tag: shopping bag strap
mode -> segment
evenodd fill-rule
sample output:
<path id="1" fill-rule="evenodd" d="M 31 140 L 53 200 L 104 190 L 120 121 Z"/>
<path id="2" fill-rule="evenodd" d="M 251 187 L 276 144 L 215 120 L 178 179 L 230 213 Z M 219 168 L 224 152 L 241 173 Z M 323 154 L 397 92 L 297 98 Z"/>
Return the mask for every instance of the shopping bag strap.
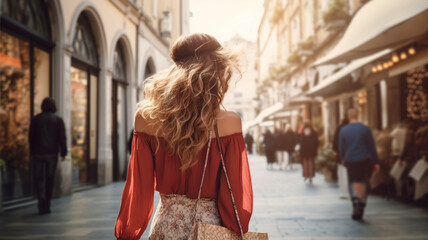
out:
<path id="1" fill-rule="evenodd" d="M 217 123 L 216 122 L 214 126 L 215 130 L 218 148 L 220 153 L 221 161 L 222 168 L 225 176 L 228 187 L 230 194 L 233 206 L 235 213 L 236 218 L 239 226 L 239 228 L 241 235 L 242 240 L 245 240 L 244 235 L 240 221 L 236 205 L 232 191 L 228 176 L 225 163 L 224 160 L 223 153 L 218 131 Z"/>
<path id="2" fill-rule="evenodd" d="M 211 144 L 212 134 L 212 130 L 210 130 L 209 137 L 208 145 L 206 155 L 204 166 L 201 182 L 198 194 L 197 204 L 200 198 L 202 188 L 204 180 L 204 178 L 206 170 L 208 160 Z"/>

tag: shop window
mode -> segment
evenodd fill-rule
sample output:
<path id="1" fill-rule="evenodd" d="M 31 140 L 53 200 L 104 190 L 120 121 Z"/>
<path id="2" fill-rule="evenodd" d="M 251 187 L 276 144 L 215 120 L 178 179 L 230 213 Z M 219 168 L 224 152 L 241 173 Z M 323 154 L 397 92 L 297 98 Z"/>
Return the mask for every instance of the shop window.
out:
<path id="1" fill-rule="evenodd" d="M 34 99 L 33 104 L 34 108 L 34 116 L 41 112 L 41 105 L 44 98 L 49 97 L 50 86 L 49 81 L 50 83 L 50 54 L 47 52 L 38 48 L 34 48 L 34 75 L 33 73 L 34 79 Z"/>
<path id="2" fill-rule="evenodd" d="M 73 56 L 85 61 L 93 65 L 98 66 L 98 58 L 96 42 L 92 33 L 91 25 L 89 20 L 85 13 L 82 13 L 78 20 L 73 41 Z"/>
<path id="3" fill-rule="evenodd" d="M 353 102 L 351 107 L 353 107 L 357 108 L 359 115 L 359 120 L 366 125 L 369 125 L 368 115 L 368 108 L 367 95 L 368 95 L 366 90 L 361 90 L 363 91 L 358 92 L 358 94 L 354 97 Z"/>
<path id="4" fill-rule="evenodd" d="M 19 0 L 21 1 L 13 0 L 3 0 L 2 2 L 1 11 L 3 15 L 15 20 L 28 28 L 28 30 L 35 32 L 47 39 L 50 39 L 50 34 L 49 19 L 46 10 L 46 6 L 42 0 Z"/>
<path id="5" fill-rule="evenodd" d="M 23 197 L 29 194 L 29 181 L 28 177 L 29 165 L 29 154 L 28 135 L 31 116 L 31 90 L 30 67 L 30 52 L 29 43 L 2 32 L 0 32 L 0 83 L 1 88 L 0 98 L 0 157 L 6 164 L 6 171 L 2 171 L 3 183 L 3 200 L 6 201 L 18 197 Z"/>
<path id="6" fill-rule="evenodd" d="M 44 0 L 2 0 L 0 4 L 1 9 L 0 54 L 0 159 L 6 163 L 6 167 L 0 168 L 2 180 L 2 204 L 7 205 L 9 201 L 32 196 L 32 183 L 28 135 L 31 118 L 40 112 L 40 106 L 43 98 L 50 96 L 51 51 L 52 47 L 50 25 L 46 4 Z"/>
<path id="7" fill-rule="evenodd" d="M 380 98 L 380 86 L 381 85 L 377 84 L 367 90 L 367 101 L 368 121 L 368 125 L 373 129 L 381 130 L 382 128 L 382 108 Z M 359 97 L 361 94 L 360 92 Z"/>
<path id="8" fill-rule="evenodd" d="M 98 114 L 98 71 L 99 73 L 97 45 L 93 33 L 89 18 L 84 11 L 79 17 L 76 25 L 73 40 L 73 49 L 71 73 L 71 154 L 73 166 L 72 173 L 73 188 L 86 184 L 93 184 L 97 182 L 97 154 L 98 134 L 97 130 Z"/>
<path id="9" fill-rule="evenodd" d="M 137 100 L 140 101 L 144 98 L 144 88 L 145 80 L 149 77 L 156 73 L 154 62 L 152 58 L 148 58 L 147 62 L 145 67 L 144 78 L 142 82 L 137 90 Z"/>
<path id="10" fill-rule="evenodd" d="M 409 71 L 405 74 L 403 76 L 405 80 L 405 99 L 404 99 L 406 106 L 405 110 L 406 112 L 406 118 L 424 122 L 428 121 L 428 97 L 427 99 L 428 91 L 428 72 L 426 66 L 421 66 L 413 69 Z"/>
<path id="11" fill-rule="evenodd" d="M 126 77 L 125 76 L 125 68 L 123 52 L 122 44 L 119 43 L 114 53 L 114 64 L 113 69 L 114 67 L 113 76 L 116 80 L 117 79 L 124 81 L 125 81 Z"/>
<path id="12" fill-rule="evenodd" d="M 50 95 L 50 53 L 35 47 L 31 48 L 30 42 L 22 40 L 9 34 L 4 32 L 0 32 L 0 124 L 0 158 L 6 162 L 6 168 L 2 170 L 3 183 L 3 200 L 6 201 L 31 195 L 32 189 L 30 175 L 28 133 L 32 115 L 40 113 L 41 105 L 42 100 Z"/>
<path id="13" fill-rule="evenodd" d="M 87 92 L 88 84 L 87 72 L 74 67 L 71 67 L 71 100 L 72 104 L 71 109 L 71 141 L 72 147 L 71 152 L 73 167 L 73 184 L 77 185 L 81 182 L 86 182 L 87 180 L 87 142 L 87 114 L 88 90 Z"/>

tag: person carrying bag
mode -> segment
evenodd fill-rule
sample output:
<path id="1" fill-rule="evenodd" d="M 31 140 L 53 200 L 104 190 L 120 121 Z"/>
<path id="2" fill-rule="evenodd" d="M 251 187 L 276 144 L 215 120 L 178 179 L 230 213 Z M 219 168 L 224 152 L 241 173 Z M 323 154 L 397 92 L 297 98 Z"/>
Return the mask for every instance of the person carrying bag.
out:
<path id="1" fill-rule="evenodd" d="M 160 200 L 154 215 L 148 239 L 163 239 L 186 240 L 192 237 L 199 239 L 230 239 L 229 237 L 209 238 L 217 235 L 207 230 L 221 226 L 236 236 L 251 239 L 247 233 L 253 209 L 253 195 L 250 171 L 239 114 L 222 110 L 220 106 L 228 89 L 229 82 L 235 70 L 239 71 L 238 56 L 231 51 L 223 48 L 213 36 L 198 33 L 180 37 L 171 48 L 171 57 L 174 63 L 170 68 L 148 78 L 144 88 L 146 99 L 139 103 L 135 118 L 133 142 L 128 168 L 128 173 L 122 196 L 121 204 L 115 227 L 115 235 L 117 239 L 140 239 L 150 221 L 153 210 L 154 190 L 160 192 Z M 218 146 L 210 144 L 214 124 L 218 126 Z M 231 188 L 234 194 L 232 201 Z"/>

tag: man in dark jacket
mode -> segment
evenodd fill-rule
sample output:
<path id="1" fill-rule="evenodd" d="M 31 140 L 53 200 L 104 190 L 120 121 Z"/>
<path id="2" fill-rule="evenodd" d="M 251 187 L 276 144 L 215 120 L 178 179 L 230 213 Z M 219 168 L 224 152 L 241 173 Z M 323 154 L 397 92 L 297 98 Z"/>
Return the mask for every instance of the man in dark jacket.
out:
<path id="1" fill-rule="evenodd" d="M 368 191 L 368 183 L 373 170 L 377 172 L 379 170 L 378 157 L 371 129 L 358 121 L 358 113 L 357 109 L 352 108 L 348 110 L 348 118 L 350 123 L 342 128 L 339 135 L 339 152 L 341 159 L 345 161 L 345 165 L 348 173 L 349 189 L 354 211 L 353 210 L 352 219 L 357 220 L 362 220 L 363 215 L 366 204 Z"/>
<path id="2" fill-rule="evenodd" d="M 34 172 L 36 191 L 38 199 L 38 204 L 39 214 L 45 214 L 50 213 L 50 201 L 53 191 L 54 181 L 58 158 L 59 151 L 63 162 L 67 153 L 65 127 L 62 118 L 55 114 L 56 110 L 56 105 L 54 100 L 50 98 L 45 98 L 42 103 L 42 112 L 33 118 L 30 125 L 29 136 L 30 151 Z"/>

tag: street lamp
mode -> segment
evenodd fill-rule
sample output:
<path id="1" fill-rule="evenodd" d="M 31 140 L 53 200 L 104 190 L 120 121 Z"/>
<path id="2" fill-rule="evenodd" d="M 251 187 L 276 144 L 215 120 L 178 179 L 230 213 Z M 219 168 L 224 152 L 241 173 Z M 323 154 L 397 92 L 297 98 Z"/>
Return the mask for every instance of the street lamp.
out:
<path id="1" fill-rule="evenodd" d="M 170 11 L 163 11 L 163 16 L 161 20 L 160 21 L 160 33 L 161 37 L 169 37 L 171 36 L 172 22 L 171 15 Z"/>

